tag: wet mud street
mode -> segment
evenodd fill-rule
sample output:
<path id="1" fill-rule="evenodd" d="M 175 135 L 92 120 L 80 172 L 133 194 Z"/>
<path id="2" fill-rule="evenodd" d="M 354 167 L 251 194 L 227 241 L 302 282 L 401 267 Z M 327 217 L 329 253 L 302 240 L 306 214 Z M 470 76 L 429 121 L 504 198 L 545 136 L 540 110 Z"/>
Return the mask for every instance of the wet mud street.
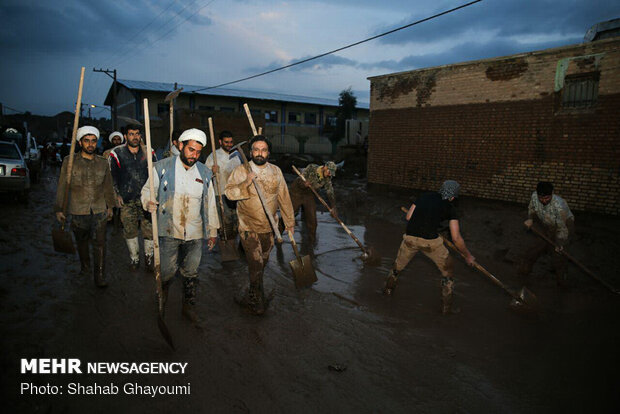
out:
<path id="1" fill-rule="evenodd" d="M 208 253 L 205 242 L 196 305 L 202 320 L 199 330 L 181 317 L 182 282 L 177 278 L 171 288 L 165 319 L 178 349 L 171 351 L 157 329 L 154 277 L 143 269 L 131 273 L 125 241 L 109 224 L 106 261 L 108 289 L 95 288 L 92 277 L 80 277 L 78 257 L 53 252 L 51 235 L 57 171 L 47 169 L 31 193 L 26 207 L 3 195 L 0 205 L 0 322 L 2 387 L 6 412 L 60 413 L 139 412 L 303 413 L 326 412 L 366 413 L 555 412 L 618 412 L 620 405 L 620 298 L 569 263 L 567 286 L 557 288 L 549 256 L 538 261 L 528 285 L 542 304 L 537 317 L 525 317 L 509 308 L 510 296 L 455 256 L 455 304 L 462 312 L 445 317 L 440 314 L 440 275 L 430 260 L 419 253 L 402 273 L 392 298 L 381 295 L 382 284 L 397 251 L 406 224 L 399 206 L 409 206 L 411 194 L 368 190 L 363 181 L 334 180 L 340 216 L 354 233 L 383 257 L 379 267 L 364 266 L 355 243 L 326 212 L 318 212 L 318 240 L 314 250 L 318 282 L 310 289 L 296 291 L 289 263 L 294 257 L 286 236 L 283 246 L 274 248 L 265 274 L 266 292 L 274 288 L 274 297 L 264 318 L 248 315 L 232 299 L 247 279 L 246 261 L 221 264 L 217 251 Z M 521 287 L 516 271 L 518 257 L 536 236 L 523 230 L 527 206 L 464 198 L 459 201 L 462 234 L 477 261 L 511 288 Z M 577 234 L 567 250 L 611 285 L 620 287 L 620 219 L 576 213 Z M 84 366 L 88 362 L 188 362 L 185 375 L 20 374 L 20 358 L 79 358 Z M 191 395 L 67 395 L 67 383 L 95 384 L 191 385 Z M 20 395 L 20 383 L 64 385 L 63 395 Z M 304 255 L 311 251 L 299 215 L 296 236 Z"/>

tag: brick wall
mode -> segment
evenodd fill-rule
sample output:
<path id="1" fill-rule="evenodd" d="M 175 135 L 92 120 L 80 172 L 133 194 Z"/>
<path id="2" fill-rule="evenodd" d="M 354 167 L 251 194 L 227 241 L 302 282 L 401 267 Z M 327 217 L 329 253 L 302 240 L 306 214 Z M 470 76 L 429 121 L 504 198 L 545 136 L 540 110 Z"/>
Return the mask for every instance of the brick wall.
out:
<path id="1" fill-rule="evenodd" d="M 554 181 L 557 193 L 567 200 L 572 209 L 616 215 L 620 213 L 620 39 L 609 40 L 496 59 L 487 60 L 371 78 L 371 112 L 369 138 L 368 178 L 370 183 L 394 185 L 425 190 L 438 188 L 445 179 L 457 179 L 462 185 L 462 194 L 484 198 L 526 203 L 539 180 Z M 597 104 L 592 109 L 564 110 L 560 107 L 561 89 L 556 91 L 556 74 L 558 62 L 566 58 L 562 76 L 580 73 L 600 73 Z"/>

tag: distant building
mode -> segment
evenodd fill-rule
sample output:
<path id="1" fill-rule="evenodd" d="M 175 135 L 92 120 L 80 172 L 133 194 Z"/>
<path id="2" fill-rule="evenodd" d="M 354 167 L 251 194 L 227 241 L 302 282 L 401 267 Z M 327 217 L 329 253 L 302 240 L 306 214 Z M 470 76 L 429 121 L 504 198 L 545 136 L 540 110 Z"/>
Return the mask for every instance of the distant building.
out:
<path id="1" fill-rule="evenodd" d="M 463 194 L 477 197 L 526 203 L 539 180 L 553 181 L 558 193 L 565 198 L 573 209 L 616 215 L 620 214 L 620 38 L 614 37 L 603 40 L 527 53 L 371 77 L 368 177 L 370 183 L 426 190 L 437 190 L 444 179 L 456 179 L 461 183 Z"/>
<path id="2" fill-rule="evenodd" d="M 243 107 L 244 102 L 248 104 L 257 127 L 263 127 L 263 134 L 270 138 L 276 149 L 282 151 L 297 152 L 300 139 L 305 143 L 306 152 L 320 152 L 324 149 L 330 152 L 331 144 L 327 138 L 334 129 L 336 120 L 335 115 L 339 99 L 327 99 L 265 92 L 219 88 L 202 90 L 203 86 L 177 84 L 177 88 L 184 88 L 175 103 L 175 129 L 184 129 L 192 127 L 208 129 L 207 118 L 212 116 L 216 132 L 227 129 L 241 137 L 249 137 L 250 129 Z M 118 116 L 143 120 L 143 98 L 149 98 L 149 111 L 156 142 L 163 144 L 167 138 L 169 126 L 169 104 L 164 101 L 167 94 L 175 89 L 175 84 L 127 80 L 118 80 L 117 98 Z M 367 121 L 369 115 L 368 104 L 359 103 L 356 118 Z M 113 92 L 111 87 L 105 100 L 105 105 L 113 106 Z"/>

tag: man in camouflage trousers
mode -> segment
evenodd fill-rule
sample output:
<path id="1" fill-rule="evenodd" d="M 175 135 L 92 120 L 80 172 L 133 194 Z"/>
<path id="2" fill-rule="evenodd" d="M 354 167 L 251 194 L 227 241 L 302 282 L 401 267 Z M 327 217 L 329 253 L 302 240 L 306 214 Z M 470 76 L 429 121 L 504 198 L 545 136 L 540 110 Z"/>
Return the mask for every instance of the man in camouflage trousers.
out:
<path id="1" fill-rule="evenodd" d="M 144 242 L 145 262 L 147 269 L 152 270 L 153 264 L 153 235 L 150 215 L 143 210 L 140 198 L 142 188 L 148 179 L 148 164 L 146 148 L 141 145 L 140 125 L 129 125 L 126 129 L 126 144 L 115 148 L 110 153 L 109 160 L 111 172 L 121 211 L 120 215 L 123 226 L 123 234 L 130 254 L 130 264 L 133 270 L 137 270 L 140 262 L 138 232 L 141 227 Z M 151 153 L 153 161 L 157 158 Z"/>
<path id="2" fill-rule="evenodd" d="M 310 164 L 303 170 L 302 174 L 306 180 L 305 183 L 299 176 L 290 184 L 290 195 L 293 207 L 293 212 L 294 216 L 303 206 L 305 223 L 308 228 L 310 239 L 313 243 L 316 239 L 317 218 L 316 220 L 316 203 L 315 196 L 310 187 L 314 188 L 317 191 L 323 187 L 326 191 L 328 199 L 332 209 L 332 216 L 337 217 L 337 212 L 335 202 L 335 196 L 332 183 L 332 179 L 336 173 L 337 167 L 334 162 L 329 161 L 324 165 L 320 166 L 315 164 Z"/>
<path id="3" fill-rule="evenodd" d="M 568 244 L 570 235 L 574 232 L 574 216 L 565 200 L 559 196 L 553 193 L 553 183 L 543 181 L 538 183 L 536 190 L 532 194 L 528 208 L 528 219 L 523 223 L 529 230 L 535 223 L 558 247 L 556 252 L 545 240 L 538 238 L 526 252 L 522 258 L 519 268 L 519 274 L 522 279 L 527 279 L 531 272 L 536 261 L 545 253 L 551 253 L 553 266 L 556 274 L 556 280 L 559 286 L 565 281 L 567 268 L 566 257 L 559 252 Z"/>
<path id="4" fill-rule="evenodd" d="M 71 228 L 74 234 L 81 265 L 80 274 L 84 276 L 90 271 L 90 250 L 89 241 L 93 246 L 93 274 L 95 284 L 99 287 L 107 287 L 104 270 L 105 260 L 106 223 L 112 212 L 112 208 L 116 206 L 116 201 L 109 168 L 105 159 L 95 153 L 99 132 L 97 128 L 90 126 L 83 126 L 77 130 L 76 138 L 82 151 L 74 156 L 69 193 L 69 203 L 67 211 L 71 218 Z M 60 177 L 58 183 L 56 200 L 54 208 L 58 222 L 64 222 L 66 218 L 63 209 L 64 196 L 66 185 L 68 162 L 68 155 L 63 161 Z"/>

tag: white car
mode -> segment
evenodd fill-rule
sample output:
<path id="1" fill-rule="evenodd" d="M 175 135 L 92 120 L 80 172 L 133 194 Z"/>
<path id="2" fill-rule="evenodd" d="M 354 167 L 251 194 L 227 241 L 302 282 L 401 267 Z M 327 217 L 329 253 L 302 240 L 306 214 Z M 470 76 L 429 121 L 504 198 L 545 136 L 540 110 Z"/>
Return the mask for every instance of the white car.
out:
<path id="1" fill-rule="evenodd" d="M 28 198 L 27 196 L 30 188 L 30 174 L 26 163 L 18 147 L 14 142 L 0 141 L 0 192 L 8 192 L 17 193 L 21 202 L 26 202 Z"/>

